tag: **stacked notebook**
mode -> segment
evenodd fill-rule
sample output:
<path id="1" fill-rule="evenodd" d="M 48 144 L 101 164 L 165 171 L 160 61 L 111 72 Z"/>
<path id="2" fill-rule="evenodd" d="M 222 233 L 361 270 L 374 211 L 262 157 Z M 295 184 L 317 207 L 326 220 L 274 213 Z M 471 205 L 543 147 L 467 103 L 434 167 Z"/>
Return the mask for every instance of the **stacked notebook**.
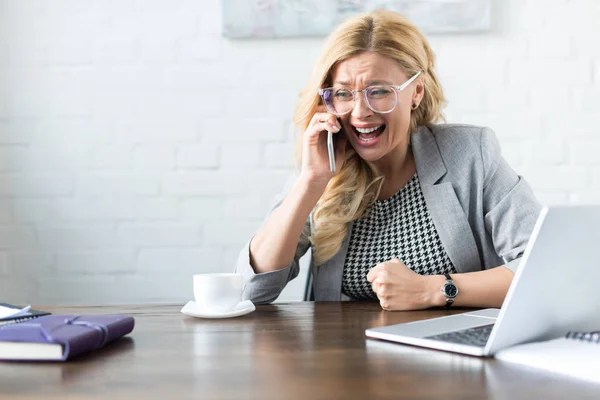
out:
<path id="1" fill-rule="evenodd" d="M 63 361 L 99 348 L 131 332 L 134 326 L 134 319 L 129 316 L 119 314 L 101 315 L 50 315 L 46 312 L 35 310 L 29 310 L 16 315 L 0 317 L 0 360 Z M 0 304 L 3 309 L 10 305 Z"/>
<path id="2" fill-rule="evenodd" d="M 545 370 L 593 382 L 600 383 L 600 331 L 593 332 L 570 332 L 564 337 L 547 341 L 524 344 L 503 350 L 495 354 L 495 358 L 538 369 Z"/>

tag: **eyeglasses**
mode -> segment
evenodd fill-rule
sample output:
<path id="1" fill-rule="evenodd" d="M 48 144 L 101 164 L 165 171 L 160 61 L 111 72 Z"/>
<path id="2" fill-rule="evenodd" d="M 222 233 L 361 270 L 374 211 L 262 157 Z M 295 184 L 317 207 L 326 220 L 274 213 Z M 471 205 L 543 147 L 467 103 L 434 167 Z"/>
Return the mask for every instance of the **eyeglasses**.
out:
<path id="1" fill-rule="evenodd" d="M 333 114 L 339 116 L 349 113 L 354 107 L 357 93 L 362 92 L 364 96 L 367 106 L 373 111 L 377 113 L 384 114 L 393 111 L 397 104 L 398 94 L 407 87 L 420 75 L 421 71 L 419 71 L 403 84 L 399 86 L 393 85 L 381 85 L 371 86 L 361 90 L 355 90 L 344 87 L 332 87 L 319 89 L 318 92 L 321 97 L 328 111 Z"/>

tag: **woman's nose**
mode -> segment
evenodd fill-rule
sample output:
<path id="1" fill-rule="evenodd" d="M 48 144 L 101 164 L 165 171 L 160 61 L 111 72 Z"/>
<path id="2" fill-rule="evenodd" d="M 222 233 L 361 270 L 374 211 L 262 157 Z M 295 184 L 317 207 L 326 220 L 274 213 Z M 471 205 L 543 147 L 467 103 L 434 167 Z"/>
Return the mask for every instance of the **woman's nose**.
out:
<path id="1" fill-rule="evenodd" d="M 364 96 L 360 91 L 356 95 L 353 109 L 352 110 L 352 116 L 359 119 L 368 117 L 373 114 L 372 110 L 369 107 Z"/>

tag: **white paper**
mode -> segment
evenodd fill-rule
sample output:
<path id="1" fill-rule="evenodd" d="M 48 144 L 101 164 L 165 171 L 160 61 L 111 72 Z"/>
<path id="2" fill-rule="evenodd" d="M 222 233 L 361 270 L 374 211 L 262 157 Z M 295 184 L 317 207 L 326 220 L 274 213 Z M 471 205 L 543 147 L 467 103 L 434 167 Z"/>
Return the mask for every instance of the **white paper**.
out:
<path id="1" fill-rule="evenodd" d="M 539 369 L 567 375 L 584 380 L 600 383 L 600 343 L 593 343 L 570 339 L 561 338 L 552 340 L 521 345 L 506 349 L 495 354 L 495 358 Z"/>
<path id="2" fill-rule="evenodd" d="M 17 309 L 8 307 L 0 306 L 0 319 L 2 319 L 10 317 L 16 317 L 30 315 L 30 311 L 31 307 L 30 305 L 27 306 L 21 309 Z"/>

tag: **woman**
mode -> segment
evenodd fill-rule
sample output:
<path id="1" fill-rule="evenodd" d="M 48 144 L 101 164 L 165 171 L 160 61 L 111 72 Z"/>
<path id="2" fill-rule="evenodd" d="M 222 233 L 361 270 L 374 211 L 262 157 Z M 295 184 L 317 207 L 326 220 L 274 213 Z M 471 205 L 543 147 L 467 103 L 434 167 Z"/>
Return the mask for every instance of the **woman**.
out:
<path id="1" fill-rule="evenodd" d="M 243 297 L 259 304 L 273 301 L 289 281 L 298 275 L 300 257 L 310 248 L 315 301 L 378 300 L 384 310 L 409 310 L 452 305 L 486 307 L 501 306 L 541 208 L 527 183 L 512 170 L 501 156 L 498 142 L 490 129 L 475 126 L 439 124 L 445 99 L 434 69 L 435 56 L 423 34 L 403 16 L 391 11 L 380 10 L 347 20 L 330 36 L 311 80 L 299 101 L 294 121 L 304 130 L 299 142 L 299 168 L 263 225 L 240 254 L 236 269 L 247 279 Z M 336 173 L 331 172 L 327 149 L 327 130 L 334 134 Z"/>

